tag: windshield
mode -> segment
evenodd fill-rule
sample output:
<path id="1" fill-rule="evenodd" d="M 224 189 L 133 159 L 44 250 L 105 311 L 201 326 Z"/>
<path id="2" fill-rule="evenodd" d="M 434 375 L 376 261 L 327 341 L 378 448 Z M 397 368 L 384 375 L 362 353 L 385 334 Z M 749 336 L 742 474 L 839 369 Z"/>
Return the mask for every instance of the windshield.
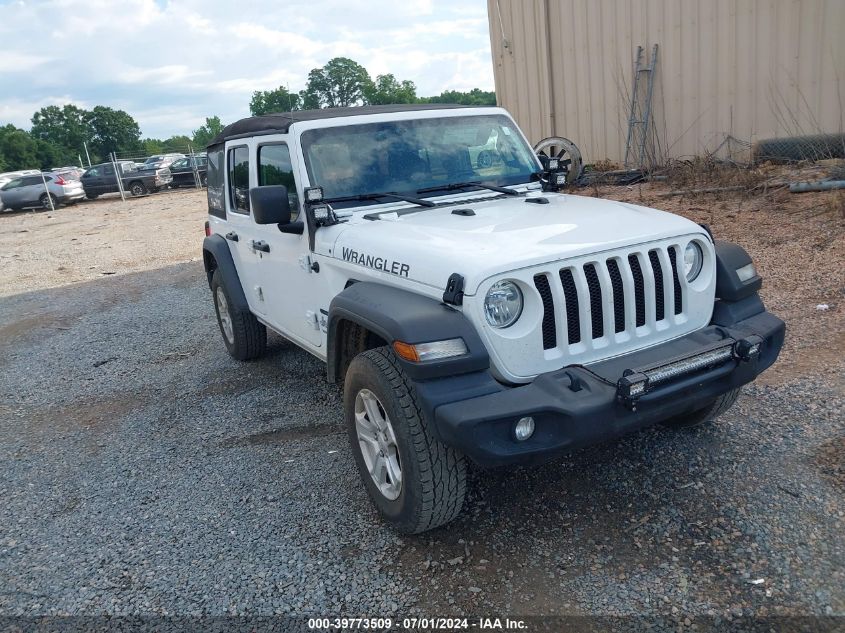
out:
<path id="1" fill-rule="evenodd" d="M 443 194 L 437 188 L 470 181 L 480 181 L 501 186 L 528 182 L 539 167 L 533 152 L 507 117 L 500 115 L 475 115 L 340 126 L 308 130 L 302 134 L 302 144 L 306 165 L 311 183 L 323 187 L 325 200 L 384 192 L 414 194 L 424 189 L 430 190 L 423 197 Z M 361 203 L 349 201 L 336 206 L 357 205 Z"/>

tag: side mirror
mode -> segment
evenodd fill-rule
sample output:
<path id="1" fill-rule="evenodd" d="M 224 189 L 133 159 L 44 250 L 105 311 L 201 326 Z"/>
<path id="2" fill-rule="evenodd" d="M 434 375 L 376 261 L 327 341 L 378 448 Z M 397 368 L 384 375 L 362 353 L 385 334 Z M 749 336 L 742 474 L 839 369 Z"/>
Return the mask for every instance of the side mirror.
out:
<path id="1" fill-rule="evenodd" d="M 250 189 L 250 199 L 253 218 L 257 224 L 276 224 L 285 225 L 291 223 L 291 211 L 287 188 L 282 185 L 265 185 Z"/>

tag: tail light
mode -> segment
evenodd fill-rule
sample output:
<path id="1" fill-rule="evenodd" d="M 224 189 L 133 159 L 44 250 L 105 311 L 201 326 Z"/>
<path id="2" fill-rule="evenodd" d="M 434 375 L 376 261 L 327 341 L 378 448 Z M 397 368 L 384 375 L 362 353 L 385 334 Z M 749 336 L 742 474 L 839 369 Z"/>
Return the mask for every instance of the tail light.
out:
<path id="1" fill-rule="evenodd" d="M 60 186 L 64 186 L 68 183 L 60 176 L 58 176 L 54 178 L 54 183 Z"/>
<path id="2" fill-rule="evenodd" d="M 205 231 L 205 236 L 207 237 L 211 236 L 211 233 L 210 224 L 207 220 L 204 227 Z"/>

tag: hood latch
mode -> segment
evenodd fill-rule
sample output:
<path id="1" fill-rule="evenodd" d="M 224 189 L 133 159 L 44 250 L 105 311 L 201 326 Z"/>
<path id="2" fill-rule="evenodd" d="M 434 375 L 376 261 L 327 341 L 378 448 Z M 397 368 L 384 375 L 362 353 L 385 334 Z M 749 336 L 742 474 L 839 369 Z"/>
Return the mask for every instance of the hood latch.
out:
<path id="1" fill-rule="evenodd" d="M 445 304 L 462 305 L 464 292 L 464 277 L 457 273 L 452 273 L 448 279 L 445 291 L 442 299 Z"/>

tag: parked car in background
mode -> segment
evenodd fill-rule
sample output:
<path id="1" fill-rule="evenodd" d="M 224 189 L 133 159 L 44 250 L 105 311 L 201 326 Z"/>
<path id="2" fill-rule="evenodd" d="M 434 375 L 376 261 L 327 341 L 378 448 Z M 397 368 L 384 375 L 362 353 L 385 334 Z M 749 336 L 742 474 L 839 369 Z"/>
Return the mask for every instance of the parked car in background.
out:
<path id="1" fill-rule="evenodd" d="M 50 197 L 52 197 L 52 206 L 57 206 L 61 204 L 72 204 L 84 198 L 85 194 L 82 184 L 79 180 L 65 179 L 62 175 L 55 173 L 38 173 L 38 175 L 31 175 L 14 178 L 0 187 L 0 196 L 5 210 L 12 210 L 33 207 L 51 208 Z"/>
<path id="2" fill-rule="evenodd" d="M 148 170 L 158 169 L 168 167 L 177 160 L 186 157 L 186 155 L 181 153 L 166 153 L 168 154 L 163 154 L 151 156 L 144 161 L 143 166 L 139 169 Z"/>
<path id="3" fill-rule="evenodd" d="M 195 166 L 201 186 L 206 186 L 207 182 L 207 171 L 208 159 L 206 155 L 196 155 L 178 159 L 169 166 L 173 179 L 171 186 L 172 188 L 184 186 L 196 186 L 196 180 L 194 174 L 194 168 Z"/>
<path id="4" fill-rule="evenodd" d="M 171 174 L 168 168 L 161 169 L 139 170 L 135 168 L 135 163 L 131 161 L 118 161 L 117 165 L 121 175 L 121 179 L 124 191 L 134 196 L 138 196 L 156 192 L 160 189 L 169 185 L 172 180 Z M 110 163 L 102 163 L 93 166 L 86 170 L 81 179 L 85 194 L 90 199 L 95 199 L 102 194 L 111 193 L 116 193 L 120 191 L 115 173 L 114 165 Z"/>
<path id="5" fill-rule="evenodd" d="M 10 181 L 16 178 L 24 176 L 29 176 L 36 175 L 40 174 L 40 171 L 32 169 L 33 170 L 22 170 L 10 172 L 0 173 L 0 187 Z"/>
<path id="6" fill-rule="evenodd" d="M 85 172 L 85 168 L 75 166 L 71 166 L 59 167 L 51 169 L 50 172 L 60 174 L 63 178 L 73 180 L 81 180 L 81 175 Z"/>

